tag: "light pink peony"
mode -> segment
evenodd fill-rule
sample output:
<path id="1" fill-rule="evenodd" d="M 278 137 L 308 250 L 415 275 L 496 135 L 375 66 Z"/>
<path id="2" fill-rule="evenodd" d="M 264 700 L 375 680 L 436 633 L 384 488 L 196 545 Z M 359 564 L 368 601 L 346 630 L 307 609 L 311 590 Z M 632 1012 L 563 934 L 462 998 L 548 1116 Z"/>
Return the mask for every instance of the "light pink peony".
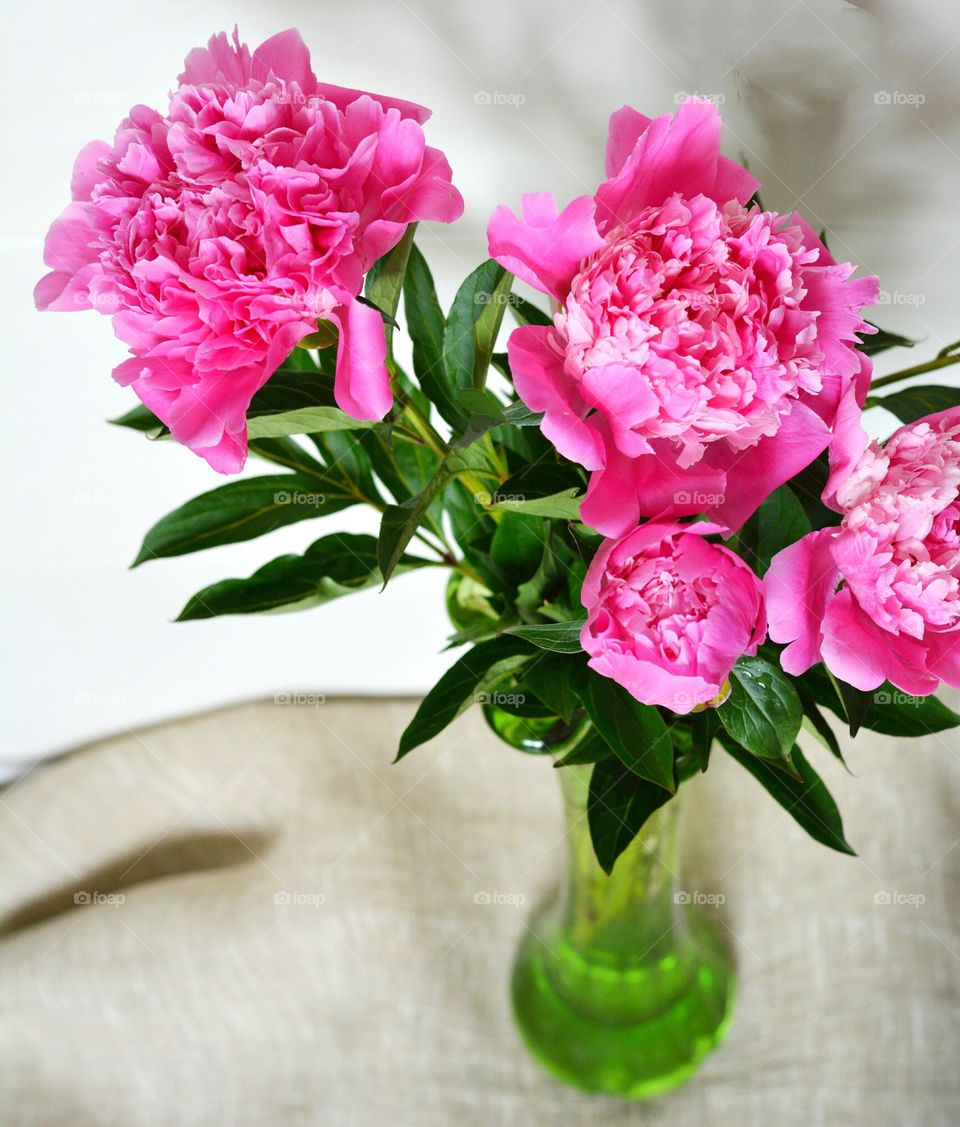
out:
<path id="1" fill-rule="evenodd" d="M 113 316 L 114 329 L 134 354 L 113 373 L 171 428 L 172 435 L 226 474 L 242 469 L 246 454 L 246 412 L 253 394 L 322 318 L 340 327 L 335 398 L 356 419 L 381 419 L 392 404 L 381 316 L 357 299 L 365 271 L 400 240 L 408 223 L 418 219 L 455 220 L 464 207 L 443 154 L 425 145 L 421 124 L 430 113 L 418 105 L 319 83 L 311 70 L 309 54 L 298 33 L 292 29 L 267 40 L 254 53 L 222 33 L 190 53 L 165 115 L 138 105 L 120 125 L 113 146 L 95 140 L 80 153 L 74 171 L 71 204 L 46 236 L 45 261 L 53 270 L 36 287 L 39 309 L 72 310 L 92 307 Z"/>
<path id="2" fill-rule="evenodd" d="M 813 532 L 775 557 L 766 578 L 771 638 L 788 644 L 780 658 L 787 673 L 799 674 L 821 659 L 837 677 L 861 690 L 873 690 L 887 679 L 909 694 L 925 695 L 934 692 L 941 680 L 960 688 L 960 409 L 951 409 L 899 429 L 884 446 L 871 443 L 848 475 L 836 484 L 835 499 L 844 516 L 840 526 Z"/>
<path id="3" fill-rule="evenodd" d="M 721 122 L 714 106 L 690 99 L 676 113 L 652 121 L 626 106 L 611 117 L 606 180 L 594 195 L 577 198 L 559 214 L 549 193 L 524 196 L 522 219 L 500 206 L 488 224 L 491 257 L 558 302 L 553 327 L 526 326 L 513 331 L 507 348 L 518 394 L 532 410 L 546 413 L 541 429 L 561 453 L 594 471 L 582 510 L 584 519 L 605 534 L 617 536 L 635 525 L 640 515 L 707 513 L 731 530 L 739 527 L 770 492 L 816 458 L 834 438 L 833 457 L 841 462 L 870 380 L 870 361 L 854 348 L 856 332 L 870 332 L 859 312 L 877 298 L 877 279 L 849 280 L 853 266 L 836 264 L 805 221 L 746 206 L 758 183 L 747 171 L 719 155 Z"/>
<path id="4" fill-rule="evenodd" d="M 581 592 L 589 616 L 581 634 L 581 644 L 590 656 L 589 667 L 624 686 L 637 700 L 684 714 L 719 697 L 735 662 L 744 654 L 754 655 L 767 633 L 761 581 L 736 554 L 703 538 L 706 534 L 718 531 L 718 526 L 658 520 L 645 523 L 620 539 L 606 539 L 591 563 Z"/>

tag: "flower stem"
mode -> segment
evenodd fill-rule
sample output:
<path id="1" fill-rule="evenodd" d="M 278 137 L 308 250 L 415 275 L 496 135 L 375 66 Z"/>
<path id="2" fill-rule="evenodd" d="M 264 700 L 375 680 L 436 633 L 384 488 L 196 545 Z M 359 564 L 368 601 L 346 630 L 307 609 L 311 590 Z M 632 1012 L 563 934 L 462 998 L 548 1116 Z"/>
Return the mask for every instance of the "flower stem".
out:
<path id="1" fill-rule="evenodd" d="M 959 341 L 939 353 L 936 359 L 890 374 L 872 382 L 870 389 L 872 391 L 878 388 L 954 364 L 960 363 L 960 353 L 953 354 L 951 350 L 955 349 L 960 345 Z"/>

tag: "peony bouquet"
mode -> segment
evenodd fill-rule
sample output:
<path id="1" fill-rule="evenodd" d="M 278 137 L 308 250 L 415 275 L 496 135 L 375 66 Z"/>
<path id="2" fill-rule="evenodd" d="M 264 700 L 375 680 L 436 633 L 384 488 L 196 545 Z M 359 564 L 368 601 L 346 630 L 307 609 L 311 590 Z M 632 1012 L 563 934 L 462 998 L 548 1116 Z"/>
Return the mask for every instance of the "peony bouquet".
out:
<path id="1" fill-rule="evenodd" d="M 734 757 L 819 842 L 850 853 L 836 804 L 796 741 L 805 726 L 839 759 L 843 753 L 828 714 L 857 729 L 914 737 L 956 726 L 960 718 L 932 695 L 942 683 L 960 688 L 960 391 L 914 384 L 880 398 L 873 389 L 960 361 L 960 341 L 932 360 L 871 383 L 873 354 L 913 343 L 870 324 L 863 311 L 877 300 L 878 282 L 837 261 L 803 218 L 764 210 L 753 175 L 720 154 L 721 122 L 715 106 L 694 98 L 653 120 L 626 106 L 611 116 L 604 182 L 559 210 L 549 192 L 525 195 L 519 214 L 500 206 L 488 224 L 489 253 L 444 312 L 414 235 L 418 221 L 455 222 L 464 207 L 444 154 L 427 144 L 423 106 L 319 82 L 299 34 L 288 30 L 251 51 L 223 33 L 190 54 L 165 112 L 135 106 L 110 143 L 93 141 L 77 157 L 70 204 L 48 233 L 39 308 L 105 312 L 130 353 L 112 372 L 141 402 L 116 423 L 185 445 L 221 474 L 240 474 L 250 453 L 271 468 L 215 487 L 159 520 L 146 535 L 137 563 L 261 536 L 278 527 L 368 504 L 380 514 L 379 536 L 324 531 L 302 555 L 280 555 L 246 578 L 225 579 L 193 595 L 179 620 L 311 607 L 428 566 L 449 569 L 448 607 L 460 656 L 426 697 L 400 741 L 401 757 L 436 735 L 471 703 L 480 701 L 494 730 L 517 748 L 591 768 L 587 814 L 596 857 L 607 873 L 643 826 L 717 750 Z M 884 444 L 869 440 L 861 416 L 880 402 L 904 424 Z M 543 300 L 513 292 L 518 278 Z"/>

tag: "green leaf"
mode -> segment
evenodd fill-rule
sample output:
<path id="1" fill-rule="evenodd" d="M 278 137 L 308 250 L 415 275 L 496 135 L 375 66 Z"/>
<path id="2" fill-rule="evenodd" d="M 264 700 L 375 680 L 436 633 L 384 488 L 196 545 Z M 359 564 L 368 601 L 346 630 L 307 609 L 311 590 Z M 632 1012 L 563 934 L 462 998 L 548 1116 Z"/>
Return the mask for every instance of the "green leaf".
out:
<path id="1" fill-rule="evenodd" d="M 727 752 L 761 783 L 768 792 L 797 822 L 815 840 L 835 850 L 855 856 L 855 852 L 845 839 L 842 820 L 835 802 L 818 774 L 807 762 L 798 748 L 794 747 L 791 754 L 791 768 L 794 774 L 790 774 L 778 767 L 756 758 L 728 739 L 723 739 L 723 745 Z"/>
<path id="2" fill-rule="evenodd" d="M 487 260 L 467 277 L 457 292 L 448 317 L 443 342 L 443 358 L 448 380 L 452 388 L 461 390 L 471 387 L 482 387 L 513 279 L 498 263 Z"/>
<path id="3" fill-rule="evenodd" d="M 168 428 L 144 404 L 139 404 L 123 415 L 107 421 L 112 425 L 121 426 L 144 433 L 153 438 L 164 437 L 169 434 Z"/>
<path id="4" fill-rule="evenodd" d="M 761 505 L 757 515 L 758 528 L 757 545 L 757 559 L 749 562 L 761 577 L 765 574 L 774 555 L 796 542 L 812 530 L 803 505 L 788 485 L 783 485 L 774 491 Z"/>
<path id="5" fill-rule="evenodd" d="M 718 707 L 717 712 L 726 731 L 739 745 L 760 758 L 789 762 L 791 751 L 802 722 L 802 704 L 793 685 L 781 670 L 758 657 L 742 657 L 731 672 L 731 691 L 726 701 Z"/>
<path id="6" fill-rule="evenodd" d="M 422 523 L 432 502 L 441 492 L 449 477 L 442 466 L 421 493 L 399 505 L 387 505 L 382 515 L 377 549 L 378 561 L 382 573 L 384 586 L 388 582 L 408 545 Z"/>
<path id="7" fill-rule="evenodd" d="M 460 658 L 453 665 L 427 694 L 401 738 L 397 759 L 401 759 L 412 750 L 436 736 L 482 694 L 493 690 L 507 676 L 521 668 L 535 652 L 522 640 L 506 637 L 499 637 L 475 646 Z"/>
<path id="8" fill-rule="evenodd" d="M 816 704 L 806 693 L 800 693 L 804 714 L 803 727 L 810 731 L 818 741 L 825 747 L 842 763 L 846 765 L 839 742 L 828 721 Z"/>
<path id="9" fill-rule="evenodd" d="M 553 463 L 541 463 L 525 466 L 503 482 L 491 496 L 491 508 L 500 511 L 525 513 L 531 516 L 580 521 L 579 509 L 584 485 L 583 479 L 578 469 L 572 466 Z"/>
<path id="10" fill-rule="evenodd" d="M 177 621 L 204 619 L 216 616 L 300 610 L 320 605 L 356 591 L 368 588 L 380 581 L 380 573 L 377 565 L 375 537 L 363 534 L 337 533 L 315 541 L 302 555 L 289 554 L 276 558 L 245 579 L 233 578 L 224 580 L 204 588 L 188 601 Z M 397 571 L 429 565 L 428 561 L 406 556 L 401 559 Z"/>
<path id="11" fill-rule="evenodd" d="M 887 682 L 872 694 L 872 706 L 864 717 L 863 726 L 882 734 L 915 738 L 954 728 L 960 725 L 960 716 L 936 697 L 932 695 L 920 697 L 904 693 Z"/>
<path id="12" fill-rule="evenodd" d="M 553 764 L 555 768 L 595 764 L 606 759 L 616 759 L 608 744 L 599 735 L 592 726 L 587 733 L 581 737 L 573 748 Z"/>
<path id="13" fill-rule="evenodd" d="M 580 641 L 580 634 L 586 619 L 576 621 L 529 625 L 521 625 L 510 627 L 505 633 L 522 638 L 541 649 L 560 654 L 570 654 L 582 652 Z"/>
<path id="14" fill-rule="evenodd" d="M 361 430 L 370 428 L 373 424 L 369 422 L 356 420 L 338 408 L 334 407 L 311 407 L 275 414 L 266 414 L 248 419 L 248 437 L 253 438 L 267 438 L 345 430 Z"/>
<path id="15" fill-rule="evenodd" d="M 960 725 L 960 717 L 935 696 L 915 697 L 903 693 L 888 682 L 872 693 L 863 693 L 840 681 L 834 681 L 822 665 L 817 665 L 798 678 L 801 689 L 807 692 L 820 705 L 830 710 L 841 719 L 850 723 L 853 716 L 857 728 L 862 727 L 886 735 L 917 738 L 951 729 Z"/>
<path id="16" fill-rule="evenodd" d="M 367 302 L 386 315 L 388 342 L 399 304 L 401 290 L 404 282 L 417 225 L 412 222 L 407 228 L 400 242 L 390 251 L 376 262 L 366 276 L 365 295 Z"/>
<path id="17" fill-rule="evenodd" d="M 524 403 L 517 401 L 507 406 L 504 410 L 504 417 L 506 422 L 516 427 L 534 427 L 539 426 L 543 419 L 543 413 L 532 412 Z"/>
<path id="18" fill-rule="evenodd" d="M 791 479 L 789 485 L 803 506 L 812 529 L 816 530 L 838 524 L 841 516 L 825 506 L 821 499 L 829 474 L 829 466 L 826 454 L 821 454 L 817 459 Z"/>
<path id="19" fill-rule="evenodd" d="M 539 655 L 527 667 L 518 686 L 521 692 L 528 691 L 567 723 L 571 723 L 580 704 L 575 685 L 579 662 L 564 654 L 547 652 Z"/>
<path id="20" fill-rule="evenodd" d="M 268 416 L 274 416 L 311 408 L 324 407 L 335 408 L 332 377 L 318 371 L 313 367 L 306 370 L 289 366 L 289 360 L 286 365 L 275 371 L 268 381 L 255 393 L 247 413 L 248 420 Z"/>
<path id="21" fill-rule="evenodd" d="M 148 531 L 133 567 L 153 558 L 176 556 L 216 546 L 251 539 L 283 526 L 332 514 L 356 503 L 357 497 L 344 493 L 342 484 L 314 476 L 294 473 L 243 478 L 198 496 L 162 518 Z"/>
<path id="22" fill-rule="evenodd" d="M 519 583 L 532 577 L 541 561 L 545 546 L 545 527 L 542 521 L 534 517 L 517 513 L 506 513 L 498 525 L 492 541 L 490 553 L 493 561 L 513 583 Z"/>
<path id="23" fill-rule="evenodd" d="M 413 367 L 421 388 L 447 423 L 459 432 L 466 425 L 467 413 L 460 405 L 457 398 L 458 385 L 448 377 L 443 358 L 445 319 L 437 298 L 431 273 L 419 249 L 414 245 L 411 249 L 403 291 L 406 322 L 413 346 Z"/>
<path id="24" fill-rule="evenodd" d="M 656 708 L 640 703 L 624 689 L 610 679 L 589 671 L 579 686 L 581 699 L 593 724 L 623 764 L 636 774 L 671 792 L 675 791 L 673 746 L 669 731 Z"/>
<path id="25" fill-rule="evenodd" d="M 313 457 L 298 443 L 291 437 L 252 439 L 249 443 L 249 452 L 273 464 L 313 476 L 324 477 L 326 472 L 323 465 Z"/>
<path id="26" fill-rule="evenodd" d="M 653 813 L 671 799 L 671 792 L 631 772 L 618 759 L 611 757 L 597 762 L 591 774 L 587 805 L 588 824 L 595 854 L 602 869 L 609 875 L 617 859 L 632 842 Z"/>
<path id="27" fill-rule="evenodd" d="M 509 302 L 512 314 L 520 325 L 532 325 L 544 327 L 553 327 L 553 320 L 550 315 L 529 301 L 514 293 L 510 295 Z"/>
<path id="28" fill-rule="evenodd" d="M 387 506 L 382 515 L 378 545 L 378 558 L 385 585 L 404 550 L 426 517 L 431 506 L 451 480 L 461 473 L 488 469 L 485 452 L 476 446 L 464 449 L 456 448 L 451 449 L 424 486 L 421 492 L 399 504 Z"/>
<path id="29" fill-rule="evenodd" d="M 584 495 L 578 489 L 572 488 L 548 497 L 525 500 L 517 500 L 509 498 L 495 501 L 489 508 L 497 511 L 521 513 L 537 517 L 574 521 L 580 521 L 580 506 Z M 493 494 L 494 498 L 500 494 Z"/>
<path id="30" fill-rule="evenodd" d="M 458 394 L 458 400 L 467 414 L 467 420 L 452 440 L 453 444 L 459 446 L 469 446 L 481 436 L 504 422 L 503 405 L 492 392 L 485 388 L 466 388 Z"/>
<path id="31" fill-rule="evenodd" d="M 892 333 L 875 326 L 878 332 L 872 334 L 859 335 L 860 342 L 857 347 L 862 353 L 872 356 L 895 347 L 914 347 L 916 341 L 896 333 Z"/>
<path id="32" fill-rule="evenodd" d="M 914 386 L 883 396 L 871 396 L 867 401 L 867 406 L 881 406 L 890 411 L 905 424 L 914 422 L 930 414 L 960 406 L 960 388 L 947 386 L 932 385 L 928 386 Z"/>
<path id="33" fill-rule="evenodd" d="M 706 772 L 708 768 L 711 749 L 721 724 L 715 708 L 708 708 L 699 712 L 691 713 L 690 718 L 691 744 L 691 751 L 696 758 L 702 772 Z"/>

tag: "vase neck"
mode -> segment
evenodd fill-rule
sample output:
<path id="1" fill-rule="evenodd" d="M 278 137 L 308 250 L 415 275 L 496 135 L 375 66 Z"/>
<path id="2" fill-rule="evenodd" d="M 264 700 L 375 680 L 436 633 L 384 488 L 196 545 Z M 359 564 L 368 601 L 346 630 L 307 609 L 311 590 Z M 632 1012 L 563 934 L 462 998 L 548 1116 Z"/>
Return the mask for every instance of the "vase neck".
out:
<path id="1" fill-rule="evenodd" d="M 679 798 L 675 798 L 656 811 L 616 862 L 610 876 L 603 871 L 595 858 L 587 817 L 587 799 L 591 767 L 572 766 L 557 769 L 563 795 L 570 863 L 561 900 L 562 926 L 568 943 L 594 958 L 601 954 L 619 962 L 626 960 L 640 962 L 658 958 L 664 947 L 676 942 L 675 928 L 682 925 L 682 914 L 677 910 Z"/>

